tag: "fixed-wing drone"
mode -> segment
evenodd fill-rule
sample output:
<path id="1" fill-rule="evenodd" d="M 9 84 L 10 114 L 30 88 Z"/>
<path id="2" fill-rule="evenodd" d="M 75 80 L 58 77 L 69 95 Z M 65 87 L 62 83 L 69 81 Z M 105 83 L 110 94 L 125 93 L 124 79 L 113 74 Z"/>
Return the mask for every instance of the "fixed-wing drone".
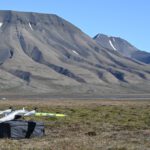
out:
<path id="1" fill-rule="evenodd" d="M 38 116 L 53 117 L 64 117 L 67 115 L 61 114 L 50 113 L 36 112 L 36 107 L 34 110 L 30 111 L 27 110 L 23 108 L 24 109 L 17 110 L 13 110 L 11 106 L 9 109 L 2 111 L 0 111 L 0 115 L 2 115 L 5 117 L 0 118 L 0 123 L 3 123 L 4 122 L 13 120 L 18 119 L 22 117 L 31 116 Z"/>
<path id="2" fill-rule="evenodd" d="M 12 112 L 12 107 L 10 107 L 10 108 L 3 111 L 0 111 L 0 115 L 5 115 L 6 116 L 8 114 Z"/>

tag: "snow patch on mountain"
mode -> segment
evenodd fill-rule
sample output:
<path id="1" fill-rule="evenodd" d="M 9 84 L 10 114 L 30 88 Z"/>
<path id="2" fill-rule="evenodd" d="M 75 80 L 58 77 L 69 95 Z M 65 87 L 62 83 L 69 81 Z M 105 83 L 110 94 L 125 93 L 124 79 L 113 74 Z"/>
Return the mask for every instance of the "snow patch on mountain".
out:
<path id="1" fill-rule="evenodd" d="M 77 51 L 73 50 L 72 52 L 77 55 L 79 55 L 79 53 Z"/>
<path id="2" fill-rule="evenodd" d="M 2 24 L 4 23 L 0 22 L 0 28 L 4 25 Z"/>
<path id="3" fill-rule="evenodd" d="M 109 42 L 112 48 L 116 51 L 117 51 L 117 50 L 112 43 L 112 41 L 110 39 Z"/>
<path id="4" fill-rule="evenodd" d="M 31 29 L 32 31 L 33 29 L 31 23 L 29 21 L 29 26 Z"/>

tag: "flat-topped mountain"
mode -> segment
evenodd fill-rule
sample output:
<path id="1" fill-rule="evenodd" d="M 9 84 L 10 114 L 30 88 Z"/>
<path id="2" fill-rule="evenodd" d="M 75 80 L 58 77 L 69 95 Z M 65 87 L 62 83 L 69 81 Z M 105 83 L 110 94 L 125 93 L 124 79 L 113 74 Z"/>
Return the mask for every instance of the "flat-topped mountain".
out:
<path id="1" fill-rule="evenodd" d="M 77 95 L 78 97 L 89 94 L 94 95 L 109 94 L 132 93 L 148 93 L 150 88 L 150 66 L 138 61 L 122 56 L 121 54 L 114 50 L 116 45 L 108 47 L 99 44 L 94 40 L 72 24 L 56 15 L 35 13 L 31 13 L 10 11 L 0 11 L 0 85 L 0 94 L 27 94 L 31 95 L 45 93 L 52 95 Z"/>

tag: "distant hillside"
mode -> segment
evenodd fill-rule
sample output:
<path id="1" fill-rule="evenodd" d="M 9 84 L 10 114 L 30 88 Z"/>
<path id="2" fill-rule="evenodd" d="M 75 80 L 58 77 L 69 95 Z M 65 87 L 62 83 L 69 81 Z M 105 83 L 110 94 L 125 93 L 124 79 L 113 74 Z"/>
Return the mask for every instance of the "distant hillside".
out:
<path id="1" fill-rule="evenodd" d="M 150 66 L 138 61 L 123 56 L 115 50 L 120 46 L 114 43 L 114 39 L 112 38 L 106 42 L 104 38 L 103 41 L 107 44 L 100 44 L 84 33 L 79 29 L 67 21 L 55 15 L 48 14 L 32 13 L 9 11 L 0 11 L 0 72 L 0 94 L 28 95 L 45 93 L 49 95 L 57 95 L 61 97 L 63 95 L 74 95 L 79 97 L 82 95 L 87 95 L 89 94 L 94 96 L 103 94 L 140 93 L 150 93 Z M 130 45 L 128 46 L 123 46 L 132 49 L 127 53 L 130 57 L 136 50 Z"/>
<path id="2" fill-rule="evenodd" d="M 120 52 L 123 55 L 127 57 L 132 58 L 145 63 L 150 64 L 150 53 L 143 51 L 142 51 L 138 49 L 132 45 L 127 41 L 121 38 L 115 37 L 110 37 L 106 35 L 102 34 L 98 34 L 93 38 L 100 46 L 104 46 L 102 47 L 110 49 Z"/>

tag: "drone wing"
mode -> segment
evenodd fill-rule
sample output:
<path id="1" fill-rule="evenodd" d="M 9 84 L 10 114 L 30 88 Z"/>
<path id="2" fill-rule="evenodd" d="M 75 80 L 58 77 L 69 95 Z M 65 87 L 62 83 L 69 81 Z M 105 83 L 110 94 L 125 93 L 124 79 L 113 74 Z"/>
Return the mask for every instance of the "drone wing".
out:
<path id="1" fill-rule="evenodd" d="M 12 112 L 12 109 L 6 109 L 8 110 L 0 111 L 0 115 L 5 115 L 5 116 Z"/>
<path id="2" fill-rule="evenodd" d="M 30 111 L 24 114 L 24 116 L 31 116 L 36 114 L 36 111 L 34 110 L 32 111 Z"/>

